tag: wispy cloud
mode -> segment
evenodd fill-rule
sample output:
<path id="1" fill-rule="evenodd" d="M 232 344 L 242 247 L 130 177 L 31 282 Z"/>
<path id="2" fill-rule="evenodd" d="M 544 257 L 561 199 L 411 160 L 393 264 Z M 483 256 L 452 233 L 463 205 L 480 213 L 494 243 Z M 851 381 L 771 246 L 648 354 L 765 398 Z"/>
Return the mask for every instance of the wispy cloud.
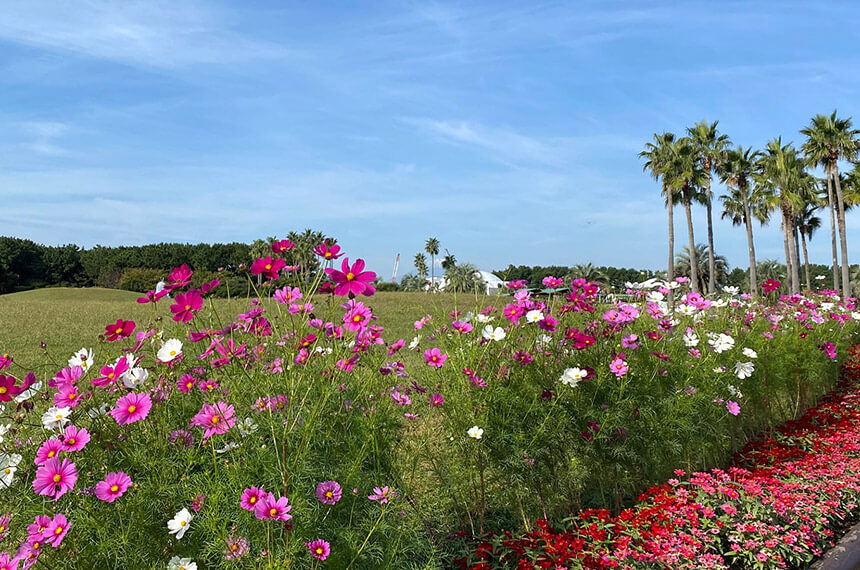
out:
<path id="1" fill-rule="evenodd" d="M 234 30 L 228 15 L 195 0 L 176 2 L 153 0 L 113 2 L 105 0 L 86 0 L 78 2 L 66 2 L 59 0 L 35 0 L 5 4 L 0 22 L 0 41 L 69 53 L 136 66 L 167 69 L 183 67 L 194 64 L 229 64 L 253 59 L 285 56 L 288 52 L 282 47 L 255 40 Z"/>

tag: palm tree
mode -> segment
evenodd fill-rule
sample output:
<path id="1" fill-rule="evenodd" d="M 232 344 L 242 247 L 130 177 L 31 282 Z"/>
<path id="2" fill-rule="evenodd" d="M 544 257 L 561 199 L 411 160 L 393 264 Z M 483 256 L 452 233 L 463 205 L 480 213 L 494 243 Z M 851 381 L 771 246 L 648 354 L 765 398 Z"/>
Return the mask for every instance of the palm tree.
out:
<path id="1" fill-rule="evenodd" d="M 589 262 L 585 264 L 575 264 L 565 278 L 565 280 L 568 280 L 580 278 L 589 281 L 597 282 L 605 284 L 609 284 L 609 279 L 606 273 Z"/>
<path id="2" fill-rule="evenodd" d="M 791 144 L 783 145 L 780 136 L 770 141 L 766 148 L 766 153 L 758 160 L 761 170 L 758 176 L 758 181 L 764 188 L 773 192 L 773 199 L 769 202 L 771 206 L 778 205 L 782 215 L 782 223 L 786 263 L 790 289 L 792 293 L 800 293 L 799 260 L 794 234 L 793 220 L 796 212 L 802 209 L 807 195 L 814 183 L 813 178 L 804 170 L 804 163 L 800 158 L 796 150 Z"/>
<path id="3" fill-rule="evenodd" d="M 425 251 L 431 256 L 430 273 L 431 271 L 430 290 L 432 290 L 435 286 L 435 256 L 438 255 L 440 246 L 439 241 L 434 237 L 430 237 L 425 244 Z"/>
<path id="4" fill-rule="evenodd" d="M 715 259 L 713 237 L 711 179 L 711 171 L 718 171 L 725 158 L 726 152 L 730 144 L 728 136 L 718 133 L 718 121 L 711 123 L 702 121 L 695 124 L 692 128 L 688 128 L 687 132 L 698 154 L 702 169 L 705 174 L 705 192 L 704 199 L 707 215 L 708 249 L 709 265 L 709 279 L 707 287 L 708 294 L 713 294 L 715 290 Z"/>
<path id="5" fill-rule="evenodd" d="M 763 279 L 772 279 L 780 281 L 784 281 L 786 278 L 786 268 L 776 260 L 767 259 L 757 263 L 757 274 Z"/>
<path id="6" fill-rule="evenodd" d="M 814 214 L 821 206 L 821 204 L 811 202 L 807 202 L 802 210 L 795 216 L 795 227 L 801 239 L 804 262 L 805 277 L 807 290 L 812 290 L 810 270 L 808 258 L 807 244 L 807 240 L 811 240 L 813 234 L 821 225 L 821 219 Z"/>
<path id="7" fill-rule="evenodd" d="M 842 291 L 843 297 L 849 296 L 850 281 L 845 220 L 845 203 L 838 168 L 838 162 L 840 158 L 855 162 L 860 144 L 857 138 L 860 131 L 852 128 L 851 118 L 838 119 L 835 109 L 829 117 L 819 114 L 812 118 L 810 125 L 799 132 L 808 138 L 803 146 L 804 153 L 810 164 L 824 166 L 829 191 L 831 177 L 836 186 L 836 216 L 840 242 L 842 270 Z M 828 192 L 830 203 L 832 208 L 832 193 Z M 834 253 L 834 266 L 837 261 Z"/>
<path id="8" fill-rule="evenodd" d="M 417 271 L 417 276 L 426 279 L 428 271 L 427 265 L 426 258 L 423 253 L 420 252 L 415 255 L 413 263 Z"/>
<path id="9" fill-rule="evenodd" d="M 456 260 L 455 256 L 446 249 L 445 252 L 446 254 L 441 263 L 441 267 L 446 271 L 456 265 Z"/>
<path id="10" fill-rule="evenodd" d="M 668 215 L 668 245 L 669 251 L 667 271 L 667 280 L 671 282 L 674 278 L 674 223 L 673 216 L 675 191 L 669 185 L 667 176 L 669 169 L 675 137 L 673 133 L 665 132 L 659 135 L 653 134 L 654 142 L 646 143 L 645 150 L 639 153 L 639 157 L 646 159 L 643 170 L 650 173 L 655 180 L 661 179 L 661 192 L 665 199 Z M 674 298 L 670 295 L 669 300 L 670 309 Z"/>
<path id="11" fill-rule="evenodd" d="M 425 289 L 426 285 L 426 276 L 414 275 L 410 273 L 403 276 L 400 283 L 401 289 L 404 291 L 421 291 Z"/>
<path id="12" fill-rule="evenodd" d="M 697 274 L 700 281 L 698 285 L 701 290 L 705 290 L 705 285 L 710 279 L 710 261 L 707 256 L 707 246 L 704 244 L 697 244 L 692 257 L 699 266 Z M 726 258 L 721 255 L 714 255 L 714 262 L 715 271 L 714 280 L 715 284 L 725 284 L 728 280 L 728 264 Z M 690 262 L 691 264 L 690 248 L 685 246 L 682 252 L 676 255 L 675 264 L 679 271 L 692 273 Z"/>
<path id="13" fill-rule="evenodd" d="M 728 151 L 726 159 L 719 169 L 720 179 L 730 190 L 730 194 L 721 196 L 723 203 L 722 219 L 729 218 L 735 226 L 744 224 L 746 229 L 748 244 L 750 291 L 754 296 L 757 292 L 757 281 L 755 251 L 752 226 L 752 218 L 756 217 L 761 221 L 763 216 L 766 222 L 766 213 L 760 208 L 757 216 L 752 210 L 750 186 L 757 168 L 756 163 L 760 156 L 761 152 L 739 146 L 734 150 Z M 761 200 L 755 200 L 753 204 L 759 204 Z"/>
<path id="14" fill-rule="evenodd" d="M 446 291 L 453 292 L 472 292 L 479 293 L 485 291 L 485 283 L 478 268 L 475 265 L 468 263 L 457 265 L 451 265 L 446 269 L 445 276 L 446 285 L 445 286 Z"/>
<path id="15" fill-rule="evenodd" d="M 700 191 L 704 184 L 706 176 L 701 167 L 696 149 L 691 140 L 686 137 L 675 142 L 672 146 L 672 152 L 666 175 L 669 180 L 669 187 L 679 193 L 681 200 L 684 205 L 688 228 L 689 250 L 691 258 L 689 268 L 693 291 L 700 292 L 698 273 L 698 263 L 696 259 L 695 243 L 691 205 L 693 201 L 701 202 L 703 197 Z"/>

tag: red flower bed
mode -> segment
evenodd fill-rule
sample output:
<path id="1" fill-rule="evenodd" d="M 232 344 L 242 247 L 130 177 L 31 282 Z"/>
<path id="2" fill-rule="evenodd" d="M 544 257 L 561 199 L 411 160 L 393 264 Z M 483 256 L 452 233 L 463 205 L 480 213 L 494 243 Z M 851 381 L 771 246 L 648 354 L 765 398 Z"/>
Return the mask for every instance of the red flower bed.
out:
<path id="1" fill-rule="evenodd" d="M 556 529 L 545 521 L 537 521 L 535 530 L 525 534 L 502 533 L 488 536 L 473 548 L 469 556 L 456 560 L 456 567 L 471 570 L 518 569 L 629 568 L 779 568 L 804 567 L 834 543 L 834 534 L 856 513 L 860 492 L 860 346 L 856 346 L 846 361 L 839 388 L 799 419 L 788 422 L 765 439 L 752 442 L 736 455 L 733 467 L 688 475 L 681 471 L 666 484 L 651 488 L 639 498 L 639 503 L 615 516 L 601 509 L 581 512 L 565 529 Z"/>

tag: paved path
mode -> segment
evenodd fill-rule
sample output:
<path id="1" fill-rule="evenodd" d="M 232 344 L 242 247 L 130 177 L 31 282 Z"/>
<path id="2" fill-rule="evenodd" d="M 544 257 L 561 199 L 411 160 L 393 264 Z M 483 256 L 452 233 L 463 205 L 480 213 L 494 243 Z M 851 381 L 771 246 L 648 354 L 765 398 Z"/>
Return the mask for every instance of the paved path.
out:
<path id="1" fill-rule="evenodd" d="M 809 570 L 855 570 L 860 569 L 860 524 L 857 524 L 831 549 L 818 561 L 811 566 Z"/>

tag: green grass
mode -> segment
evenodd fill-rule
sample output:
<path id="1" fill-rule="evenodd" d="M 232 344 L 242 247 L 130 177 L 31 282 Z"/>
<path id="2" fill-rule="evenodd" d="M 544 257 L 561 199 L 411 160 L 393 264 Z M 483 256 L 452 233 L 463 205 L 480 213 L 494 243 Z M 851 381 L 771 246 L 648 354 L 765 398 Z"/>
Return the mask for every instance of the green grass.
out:
<path id="1" fill-rule="evenodd" d="M 105 326 L 121 318 L 143 324 L 151 322 L 154 314 L 152 305 L 135 303 L 140 294 L 126 291 L 96 288 L 48 288 L 0 296 L 0 354 L 7 353 L 13 356 L 16 363 L 29 370 L 61 366 L 80 347 L 95 348 Z M 408 342 L 415 334 L 414 321 L 429 313 L 434 316 L 430 330 L 448 320 L 447 314 L 456 309 L 467 311 L 489 304 L 503 305 L 499 299 L 471 295 L 437 294 L 392 292 L 378 294 L 361 300 L 371 307 L 379 318 L 376 323 L 387 329 L 383 336 L 388 343 L 403 337 Z M 213 306 L 224 323 L 249 308 L 250 299 L 212 299 Z M 47 343 L 47 350 L 40 349 L 39 342 Z M 318 306 L 323 300 L 319 299 L 314 301 Z M 161 306 L 162 315 L 167 310 Z"/>

